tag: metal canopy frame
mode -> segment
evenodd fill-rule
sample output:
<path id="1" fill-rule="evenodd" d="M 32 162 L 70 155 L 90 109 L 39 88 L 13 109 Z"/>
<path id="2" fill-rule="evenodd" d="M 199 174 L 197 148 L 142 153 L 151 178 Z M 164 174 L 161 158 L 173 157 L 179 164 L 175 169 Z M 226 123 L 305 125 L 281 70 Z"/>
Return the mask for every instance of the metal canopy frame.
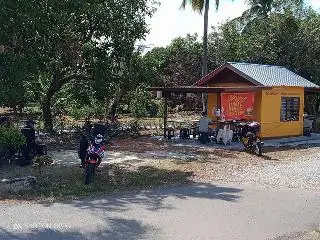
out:
<path id="1" fill-rule="evenodd" d="M 177 87 L 151 87 L 147 90 L 152 91 L 161 91 L 164 93 L 215 93 L 232 92 L 236 93 L 243 92 L 256 92 L 262 90 L 268 90 L 273 88 L 271 87 L 259 86 L 255 86 L 235 87 L 207 87 L 187 86 L 181 86 Z"/>
<path id="2" fill-rule="evenodd" d="M 179 86 L 177 87 L 151 87 L 147 89 L 150 91 L 160 91 L 163 93 L 164 101 L 164 138 L 166 138 L 167 121 L 168 115 L 167 116 L 168 105 L 167 107 L 168 101 L 169 96 L 170 98 L 171 93 L 218 93 L 218 100 L 221 93 L 234 93 L 253 92 L 257 92 L 263 90 L 270 90 L 274 87 L 260 86 L 256 86 L 234 87 L 212 87 L 190 86 Z M 305 88 L 305 94 L 319 94 L 320 92 L 320 88 Z"/>
<path id="3" fill-rule="evenodd" d="M 320 93 L 320 88 L 304 88 L 305 92 L 305 93 L 309 94 L 313 94 Z"/>
<path id="4" fill-rule="evenodd" d="M 170 97 L 171 93 L 218 93 L 219 96 L 222 93 L 234 93 L 253 92 L 257 92 L 263 90 L 267 90 L 272 89 L 272 87 L 258 86 L 235 87 L 209 87 L 189 86 L 182 86 L 178 87 L 151 87 L 147 89 L 150 91 L 160 91 L 163 93 L 164 101 L 164 138 L 166 138 L 167 121 L 168 115 L 167 111 L 168 107 L 167 105 L 168 103 L 168 98 Z"/>

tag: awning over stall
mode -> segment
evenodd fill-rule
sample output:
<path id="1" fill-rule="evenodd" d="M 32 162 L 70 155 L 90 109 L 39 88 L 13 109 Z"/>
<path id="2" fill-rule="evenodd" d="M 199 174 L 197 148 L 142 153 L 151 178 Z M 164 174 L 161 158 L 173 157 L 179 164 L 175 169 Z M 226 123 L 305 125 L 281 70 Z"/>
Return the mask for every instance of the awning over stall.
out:
<path id="1" fill-rule="evenodd" d="M 232 93 L 232 92 L 236 93 L 241 92 L 254 92 L 262 90 L 267 90 L 272 88 L 270 87 L 260 86 L 256 86 L 236 87 L 207 87 L 187 86 L 181 86 L 177 87 L 150 87 L 149 90 L 152 91 L 161 91 L 164 93 L 222 93 L 227 92 Z"/>
<path id="2" fill-rule="evenodd" d="M 258 91 L 271 89 L 271 87 L 261 86 L 257 86 L 235 87 L 209 87 L 189 86 L 181 86 L 177 87 L 150 87 L 148 90 L 150 91 L 161 92 L 164 99 L 165 100 L 164 105 L 165 109 L 164 110 L 164 137 L 166 137 L 167 121 L 167 100 L 170 96 L 171 93 L 219 93 L 217 94 L 226 93 L 253 93 Z"/>

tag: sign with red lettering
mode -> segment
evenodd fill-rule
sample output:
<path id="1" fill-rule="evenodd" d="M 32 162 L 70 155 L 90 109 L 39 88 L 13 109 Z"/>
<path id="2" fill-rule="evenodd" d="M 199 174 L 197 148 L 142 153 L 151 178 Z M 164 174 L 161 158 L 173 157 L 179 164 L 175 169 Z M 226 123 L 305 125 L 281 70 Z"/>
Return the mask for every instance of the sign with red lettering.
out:
<path id="1" fill-rule="evenodd" d="M 233 120 L 248 119 L 252 118 L 254 103 L 254 101 L 255 93 L 221 93 L 221 105 L 222 117 L 226 120 Z"/>

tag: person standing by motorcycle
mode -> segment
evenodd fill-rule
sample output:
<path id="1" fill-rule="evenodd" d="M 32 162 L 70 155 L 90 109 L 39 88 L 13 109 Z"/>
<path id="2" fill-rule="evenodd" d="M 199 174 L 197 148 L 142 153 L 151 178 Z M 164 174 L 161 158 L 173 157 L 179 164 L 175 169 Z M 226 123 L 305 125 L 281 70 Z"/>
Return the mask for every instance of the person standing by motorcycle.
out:
<path id="1" fill-rule="evenodd" d="M 84 168 L 85 166 L 85 162 L 87 157 L 88 151 L 89 146 L 94 145 L 100 141 L 100 139 L 102 143 L 103 137 L 106 133 L 106 127 L 102 124 L 96 124 L 92 125 L 89 120 L 86 120 L 85 124 L 83 127 L 82 135 L 78 151 L 78 155 L 81 161 L 81 163 L 80 167 Z M 101 159 L 99 163 L 100 165 L 101 161 Z"/>
<path id="2" fill-rule="evenodd" d="M 81 161 L 81 163 L 80 167 L 83 168 L 85 167 L 85 162 L 87 154 L 87 151 L 89 147 L 89 140 L 85 133 L 82 133 L 82 138 L 80 142 L 79 150 L 78 151 L 78 155 Z"/>

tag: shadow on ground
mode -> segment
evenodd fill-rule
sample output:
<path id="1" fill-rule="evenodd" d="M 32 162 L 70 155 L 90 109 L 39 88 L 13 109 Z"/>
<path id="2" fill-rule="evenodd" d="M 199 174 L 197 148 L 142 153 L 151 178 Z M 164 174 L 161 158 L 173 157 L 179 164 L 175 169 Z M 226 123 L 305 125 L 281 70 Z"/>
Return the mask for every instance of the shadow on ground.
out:
<path id="1" fill-rule="evenodd" d="M 43 240 L 66 239 L 70 240 L 95 239 L 133 240 L 144 239 L 154 239 L 156 235 L 161 235 L 161 231 L 146 223 L 132 219 L 127 219 L 116 217 L 110 217 L 104 218 L 98 214 L 101 212 L 125 212 L 130 210 L 133 205 L 152 211 L 157 211 L 163 209 L 171 210 L 175 208 L 170 204 L 171 200 L 176 198 L 186 200 L 193 198 L 197 198 L 206 199 L 214 201 L 226 201 L 236 203 L 240 197 L 239 193 L 243 191 L 242 189 L 225 187 L 208 184 L 195 184 L 171 187 L 158 188 L 150 190 L 114 194 L 114 195 L 101 196 L 97 198 L 88 198 L 80 200 L 76 200 L 64 201 L 55 203 L 41 202 L 45 207 L 49 207 L 58 204 L 58 207 L 65 205 L 71 206 L 71 209 L 76 208 L 84 212 L 92 212 L 96 217 L 101 219 L 101 223 L 99 227 L 92 228 L 89 232 L 83 232 L 67 226 L 58 228 L 43 226 L 38 226 L 37 228 L 23 225 L 17 228 L 17 226 L 6 226 L 6 228 L 0 228 L 0 240 Z M 37 220 L 30 220 L 31 223 Z"/>
<path id="2" fill-rule="evenodd" d="M 129 193 L 125 193 L 117 194 L 114 196 L 99 197 L 98 199 L 88 199 L 59 202 L 63 204 L 69 204 L 78 208 L 95 211 L 95 210 L 126 212 L 132 204 L 139 205 L 148 210 L 153 211 L 157 211 L 163 209 L 172 209 L 171 205 L 165 202 L 166 199 L 171 198 L 185 199 L 186 200 L 192 198 L 199 198 L 232 202 L 236 202 L 240 197 L 238 194 L 244 190 L 237 188 L 222 187 L 210 184 L 196 184 L 196 183 L 189 185 L 159 188 L 142 191 L 137 191 Z M 50 207 L 53 203 L 43 203 L 45 206 Z"/>
<path id="3" fill-rule="evenodd" d="M 129 240 L 148 239 L 147 235 L 150 228 L 150 226 L 143 224 L 136 220 L 125 219 L 119 218 L 109 218 L 105 220 L 103 225 L 104 227 L 100 229 L 95 229 L 90 232 L 83 233 L 72 229 L 66 228 L 55 228 L 44 227 L 38 226 L 40 227 L 32 229 L 25 225 L 18 229 L 10 229 L 10 225 L 7 229 L 0 228 L 0 236 L 1 240 L 54 240 L 58 239 L 73 240 L 82 240 L 86 239 L 95 240 L 101 239 L 124 240 Z"/>

